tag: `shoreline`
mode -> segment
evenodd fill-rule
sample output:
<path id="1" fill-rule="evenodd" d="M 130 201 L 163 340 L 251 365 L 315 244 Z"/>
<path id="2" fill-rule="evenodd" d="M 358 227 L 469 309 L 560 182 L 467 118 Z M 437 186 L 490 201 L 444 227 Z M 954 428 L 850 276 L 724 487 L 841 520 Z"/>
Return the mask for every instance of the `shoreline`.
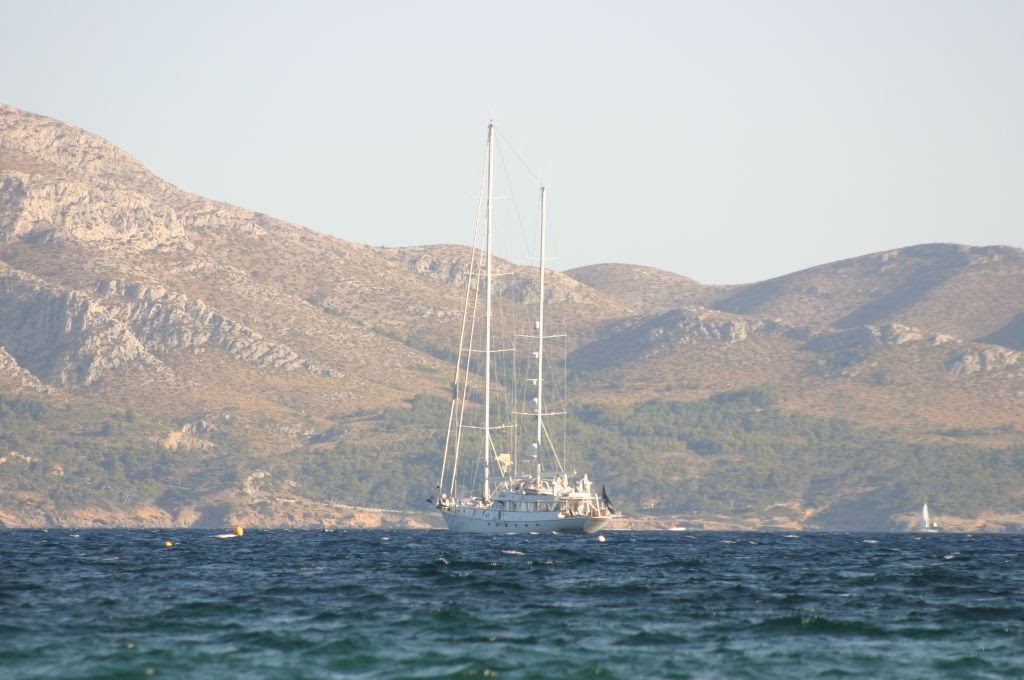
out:
<path id="1" fill-rule="evenodd" d="M 310 530 L 350 530 L 395 529 L 444 530 L 444 522 L 432 512 L 418 512 L 310 502 L 296 500 L 269 510 L 264 505 L 258 509 L 251 503 L 241 507 L 189 506 L 172 513 L 155 506 L 143 506 L 129 510 L 110 510 L 99 508 L 78 508 L 62 512 L 37 506 L 26 512 L 0 508 L 0 529 L 148 529 L 152 530 L 203 529 L 216 530 L 235 526 L 263 530 L 303 529 Z M 711 517 L 638 515 L 615 518 L 603 531 L 665 531 L 688 532 L 715 531 L 755 532 L 901 533 L 913 533 L 921 531 L 916 512 L 895 517 L 889 527 L 856 527 L 852 522 L 842 526 L 824 526 L 772 518 L 714 516 Z M 943 517 L 940 533 L 1024 533 L 1024 515 L 987 513 L 975 518 Z"/>

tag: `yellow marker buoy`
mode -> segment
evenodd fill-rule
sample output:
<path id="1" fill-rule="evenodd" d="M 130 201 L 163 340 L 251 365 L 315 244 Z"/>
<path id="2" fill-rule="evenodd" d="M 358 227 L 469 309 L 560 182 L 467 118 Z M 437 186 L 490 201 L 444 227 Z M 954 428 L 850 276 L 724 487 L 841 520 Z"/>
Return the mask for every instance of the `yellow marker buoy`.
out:
<path id="1" fill-rule="evenodd" d="M 165 540 L 163 543 L 164 547 L 173 547 L 174 543 L 170 540 Z"/>
<path id="2" fill-rule="evenodd" d="M 244 532 L 243 526 L 237 525 L 234 528 L 234 534 L 237 536 L 243 536 Z"/>
<path id="3" fill-rule="evenodd" d="M 597 540 L 600 542 L 605 542 L 606 540 L 605 536 L 601 535 L 599 535 Z"/>

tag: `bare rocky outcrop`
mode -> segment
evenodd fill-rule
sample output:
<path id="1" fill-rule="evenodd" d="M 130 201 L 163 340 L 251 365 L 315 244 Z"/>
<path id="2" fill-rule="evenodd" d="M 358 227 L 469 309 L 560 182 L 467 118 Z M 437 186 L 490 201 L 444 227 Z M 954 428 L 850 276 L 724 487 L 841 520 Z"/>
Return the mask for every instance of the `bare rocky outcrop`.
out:
<path id="1" fill-rule="evenodd" d="M 150 354 L 125 323 L 112 316 L 109 311 L 79 291 L 61 289 L 19 272 L 0 270 L 0 342 L 21 366 L 43 381 L 58 385 L 89 385 L 99 379 L 105 372 L 138 362 L 159 370 L 166 370 L 162 363 Z"/>
<path id="2" fill-rule="evenodd" d="M 927 339 L 933 344 L 941 344 L 948 341 L 948 337 L 935 334 L 928 335 L 919 329 L 899 324 L 884 324 L 880 326 L 868 325 L 832 333 L 825 333 L 815 336 L 806 343 L 805 348 L 814 352 L 825 353 L 848 349 L 868 349 L 903 344 Z"/>
<path id="3" fill-rule="evenodd" d="M 800 326 L 793 326 L 776 319 L 754 319 L 702 307 L 687 307 L 628 322 L 614 329 L 624 343 L 643 351 L 662 345 L 696 344 L 710 342 L 732 344 L 742 342 L 757 333 L 773 333 L 796 339 L 805 339 L 814 333 L 812 328 Z"/>
<path id="4" fill-rule="evenodd" d="M 55 238 L 69 238 L 81 241 L 116 241 L 123 247 L 135 250 L 145 250 L 186 241 L 184 229 L 172 208 L 140 193 L 91 185 L 80 182 L 35 179 L 26 175 L 8 173 L 0 179 L 0 238 L 7 240 L 23 238 L 37 242 Z"/>
<path id="5" fill-rule="evenodd" d="M 589 370 L 617 365 L 636 360 L 661 348 L 677 345 L 689 345 L 709 342 L 731 344 L 739 343 L 745 340 L 761 326 L 752 324 L 742 317 L 700 307 L 688 307 L 638 319 L 632 319 L 607 330 L 600 339 L 574 352 L 574 364 Z"/>
<path id="6" fill-rule="evenodd" d="M 689 343 L 713 340 L 733 343 L 747 339 L 751 328 L 745 319 L 702 308 L 687 308 L 670 311 L 656 317 L 649 323 L 644 325 L 651 343 Z"/>
<path id="7" fill-rule="evenodd" d="M 659 345 L 682 344 L 691 344 L 712 341 L 731 343 L 737 343 L 747 339 L 752 329 L 747 320 L 741 317 L 703 308 L 692 307 L 673 310 L 626 325 L 619 332 L 622 343 L 636 352 L 647 351 Z"/>
<path id="8" fill-rule="evenodd" d="M 92 183 L 121 187 L 140 187 L 160 180 L 135 158 L 105 139 L 82 129 L 47 117 L 20 110 L 8 105 L 0 104 L 0 149 L 8 150 L 16 159 L 31 159 L 31 168 L 43 164 L 58 169 L 63 176 L 87 179 Z"/>
<path id="9" fill-rule="evenodd" d="M 946 365 L 949 370 L 958 375 L 968 375 L 1002 369 L 1017 365 L 1024 356 L 1024 353 L 1000 347 L 981 347 L 971 346 L 955 351 L 949 358 Z"/>
<path id="10" fill-rule="evenodd" d="M 376 252 L 389 262 L 414 272 L 453 286 L 464 286 L 472 268 L 472 249 L 460 246 L 450 245 L 426 249 L 417 247 L 399 248 L 384 247 L 376 249 Z"/>
<path id="11" fill-rule="evenodd" d="M 111 311 L 125 321 L 149 351 L 162 356 L 181 350 L 197 350 L 205 345 L 222 348 L 235 358 L 267 367 L 286 370 L 319 369 L 284 345 L 266 340 L 257 332 L 210 309 L 201 300 L 191 300 L 181 294 L 170 292 L 161 286 L 115 280 L 104 280 L 97 285 L 97 292 L 106 299 L 120 303 Z"/>
<path id="12" fill-rule="evenodd" d="M 158 178 L 134 158 L 106 140 L 76 127 L 0 104 L 0 240 L 26 239 L 36 243 L 61 238 L 90 242 L 116 242 L 119 248 L 139 251 L 173 244 L 188 247 L 184 226 L 172 205 L 188 205 L 187 194 Z"/>
<path id="13" fill-rule="evenodd" d="M 815 336 L 805 344 L 804 348 L 820 354 L 841 355 L 847 365 L 866 359 L 872 350 L 890 346 L 914 343 L 925 343 L 929 346 L 937 346 L 952 343 L 963 346 L 965 342 L 944 334 L 926 333 L 918 329 L 899 324 L 885 324 L 881 326 L 865 326 L 833 333 L 826 333 Z M 997 346 L 985 346 L 972 343 L 952 351 L 945 363 L 947 369 L 954 374 L 964 376 L 977 373 L 1003 369 L 1017 365 L 1024 353 Z"/>
<path id="14" fill-rule="evenodd" d="M 16 384 L 34 391 L 46 393 L 50 391 L 50 388 L 42 383 L 30 372 L 20 366 L 17 361 L 4 347 L 0 346 L 0 374 L 6 375 L 10 379 Z"/>
<path id="15" fill-rule="evenodd" d="M 10 268 L 0 271 L 0 343 L 15 364 L 41 381 L 57 385 L 91 385 L 107 372 L 132 364 L 139 364 L 169 375 L 169 370 L 159 358 L 176 351 L 218 347 L 240 360 L 271 368 L 287 370 L 321 370 L 282 344 L 269 341 L 253 330 L 210 309 L 202 302 L 168 291 L 161 286 L 106 280 L 97 285 L 98 300 L 81 291 L 62 289 Z"/>

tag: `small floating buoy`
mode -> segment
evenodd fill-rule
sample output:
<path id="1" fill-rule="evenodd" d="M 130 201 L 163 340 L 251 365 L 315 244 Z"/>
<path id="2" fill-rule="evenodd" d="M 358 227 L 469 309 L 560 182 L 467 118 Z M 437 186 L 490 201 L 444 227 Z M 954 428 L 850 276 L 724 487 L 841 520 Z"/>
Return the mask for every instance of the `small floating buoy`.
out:
<path id="1" fill-rule="evenodd" d="M 599 535 L 597 539 L 600 542 L 605 542 L 606 540 L 605 536 L 603 535 Z"/>
<path id="2" fill-rule="evenodd" d="M 243 526 L 237 525 L 234 528 L 234 534 L 237 536 L 243 536 L 244 532 Z"/>
<path id="3" fill-rule="evenodd" d="M 163 542 L 163 546 L 168 548 L 173 547 L 174 543 L 170 540 L 164 540 Z"/>

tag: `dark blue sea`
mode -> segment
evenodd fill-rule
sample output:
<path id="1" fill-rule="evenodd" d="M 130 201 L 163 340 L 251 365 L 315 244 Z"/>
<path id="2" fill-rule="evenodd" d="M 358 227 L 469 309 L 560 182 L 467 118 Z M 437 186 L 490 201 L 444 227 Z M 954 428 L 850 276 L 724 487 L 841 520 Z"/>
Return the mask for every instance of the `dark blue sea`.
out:
<path id="1" fill-rule="evenodd" d="M 596 536 L 471 536 L 438 531 L 251 531 L 228 540 L 209 530 L 0 530 L 0 678 L 816 678 L 1024 678 L 1024 535 L 659 532 L 605 532 L 603 542 Z"/>

